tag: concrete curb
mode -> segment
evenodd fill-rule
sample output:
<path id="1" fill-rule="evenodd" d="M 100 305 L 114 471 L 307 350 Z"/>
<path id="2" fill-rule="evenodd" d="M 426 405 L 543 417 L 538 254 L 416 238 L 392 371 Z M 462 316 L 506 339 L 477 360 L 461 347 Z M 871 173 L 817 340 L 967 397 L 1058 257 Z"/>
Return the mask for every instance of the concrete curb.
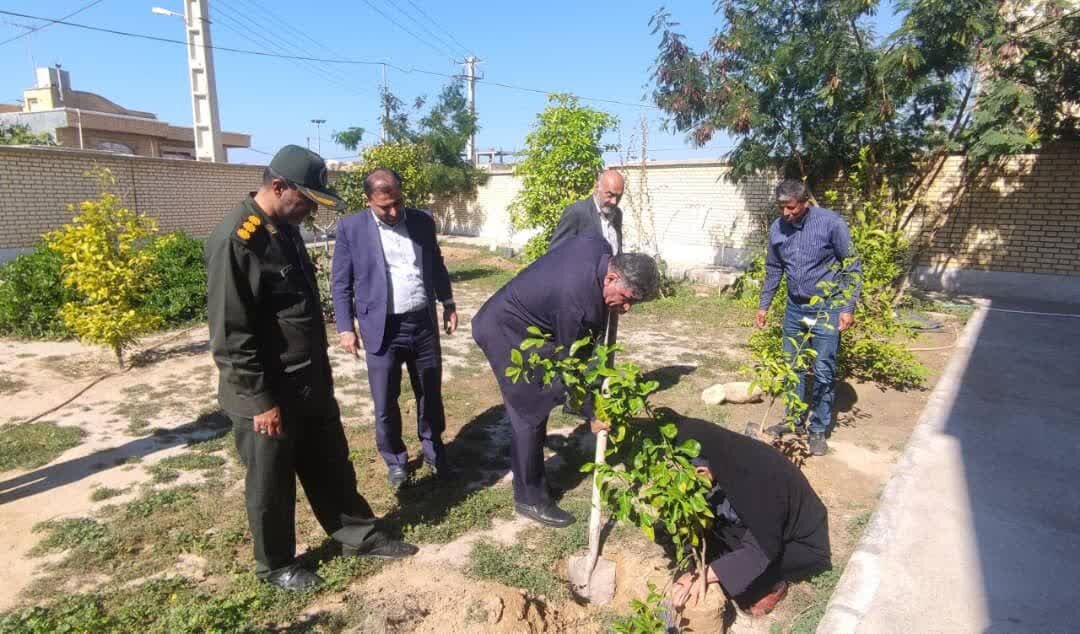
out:
<path id="1" fill-rule="evenodd" d="M 946 419 L 952 408 L 976 341 L 987 315 L 990 302 L 986 300 L 977 300 L 977 307 L 957 341 L 956 350 L 930 397 L 902 455 L 894 467 L 869 524 L 849 560 L 817 629 L 818 634 L 849 634 L 855 632 L 874 600 L 880 583 L 881 556 L 892 540 L 893 534 L 905 497 L 915 483 L 913 475 L 914 467 L 920 463 L 932 438 L 943 431 Z"/>

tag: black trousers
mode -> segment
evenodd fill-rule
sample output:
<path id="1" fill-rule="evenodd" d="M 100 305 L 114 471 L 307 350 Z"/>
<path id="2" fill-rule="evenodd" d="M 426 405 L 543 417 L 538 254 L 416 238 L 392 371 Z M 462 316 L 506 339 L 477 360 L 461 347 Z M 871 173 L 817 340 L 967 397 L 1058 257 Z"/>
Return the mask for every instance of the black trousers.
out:
<path id="1" fill-rule="evenodd" d="M 417 430 L 424 459 L 431 464 L 441 465 L 446 457 L 441 435 L 445 428 L 445 414 L 441 391 L 442 370 L 440 340 L 431 312 L 426 308 L 410 313 L 389 316 L 387 342 L 379 352 L 366 354 L 369 384 L 374 404 L 376 423 L 376 445 L 380 454 L 388 466 L 406 466 L 408 459 L 407 449 L 402 439 L 402 420 L 399 404 L 402 364 L 406 365 L 417 406 Z"/>
<path id="2" fill-rule="evenodd" d="M 510 420 L 511 432 L 510 460 L 513 477 L 512 481 L 514 500 L 519 503 L 531 505 L 541 505 L 550 500 L 550 492 L 547 484 L 544 455 L 544 442 L 546 437 L 548 417 L 555 405 L 536 407 L 522 407 L 520 403 L 516 404 L 513 399 L 504 397 L 505 406 Z"/>
<path id="3" fill-rule="evenodd" d="M 336 400 L 328 396 L 318 398 L 316 402 L 306 399 L 281 404 L 285 437 L 275 438 L 253 431 L 253 419 L 229 415 L 233 425 L 237 450 L 246 468 L 245 499 L 249 526 L 253 537 L 256 574 L 261 577 L 292 563 L 295 558 L 295 525 L 296 477 L 300 480 L 316 518 L 327 533 L 342 544 L 358 546 L 375 536 L 375 517 L 367 501 L 358 493 L 355 471 L 348 457 L 348 448 Z"/>

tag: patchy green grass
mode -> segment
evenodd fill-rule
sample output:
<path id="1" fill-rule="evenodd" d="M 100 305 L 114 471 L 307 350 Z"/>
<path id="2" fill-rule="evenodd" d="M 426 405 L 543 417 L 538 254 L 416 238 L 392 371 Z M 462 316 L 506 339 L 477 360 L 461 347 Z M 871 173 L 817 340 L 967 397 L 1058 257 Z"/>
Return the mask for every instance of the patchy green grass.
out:
<path id="1" fill-rule="evenodd" d="M 564 581 L 554 574 L 558 564 L 574 553 L 584 549 L 588 544 L 587 529 L 588 500 L 582 499 L 564 499 L 561 506 L 578 517 L 576 523 L 565 529 L 532 528 L 520 533 L 517 542 L 508 547 L 484 539 L 476 543 L 470 555 L 470 563 L 466 573 L 471 577 L 488 580 L 523 589 L 534 595 L 540 595 L 553 599 L 569 599 L 569 592 Z"/>
<path id="2" fill-rule="evenodd" d="M 873 514 L 873 510 L 865 510 L 852 518 L 848 523 L 847 528 L 848 534 L 857 539 L 862 535 L 869 523 Z"/>
<path id="3" fill-rule="evenodd" d="M 67 596 L 51 604 L 12 612 L 0 618 L 0 632 L 122 632 L 143 631 L 181 633 L 212 632 L 264 632 L 281 617 L 291 616 L 309 599 L 308 595 L 288 593 L 267 585 L 237 577 L 229 580 L 224 586 L 213 591 L 200 588 L 188 580 L 176 578 L 153 580 L 133 587 Z"/>
<path id="4" fill-rule="evenodd" d="M 94 489 L 90 496 L 92 501 L 101 501 L 121 495 L 126 492 L 125 490 L 106 487 L 99 487 Z"/>
<path id="5" fill-rule="evenodd" d="M 558 582 L 551 572 L 537 565 L 529 553 L 520 543 L 509 547 L 485 540 L 476 543 L 471 553 L 468 574 L 475 578 L 493 581 L 509 586 L 521 588 L 535 595 L 554 596 L 559 586 Z"/>
<path id="6" fill-rule="evenodd" d="M 195 501 L 194 487 L 187 486 L 160 490 L 153 490 L 147 494 L 128 503 L 125 508 L 125 515 L 130 519 L 149 516 L 170 507 L 176 508 L 189 505 Z"/>
<path id="7" fill-rule="evenodd" d="M 521 264 L 511 259 L 501 257 L 484 249 L 455 246 L 453 250 L 453 256 L 446 258 L 447 269 L 450 274 L 451 283 L 455 285 L 461 284 L 468 288 L 486 291 L 493 291 L 501 287 L 515 275 L 521 267 Z"/>
<path id="8" fill-rule="evenodd" d="M 754 315 L 754 309 L 741 304 L 733 298 L 712 293 L 699 296 L 692 287 L 680 286 L 678 292 L 673 296 L 661 298 L 635 306 L 630 316 L 630 320 L 640 316 L 651 321 L 661 320 L 666 323 L 675 320 L 688 322 L 711 328 L 740 327 L 749 326 Z"/>
<path id="9" fill-rule="evenodd" d="M 135 436 L 141 435 L 150 428 L 150 422 L 144 419 L 132 419 L 126 429 L 126 433 Z"/>
<path id="10" fill-rule="evenodd" d="M 201 452 L 197 453 L 185 453 L 164 458 L 147 469 L 152 475 L 155 482 L 166 482 L 178 479 L 180 471 L 207 470 L 219 468 L 227 462 L 223 457 L 207 453 Z"/>
<path id="11" fill-rule="evenodd" d="M 69 519 L 50 520 L 36 524 L 33 528 L 33 533 L 44 532 L 49 533 L 31 551 L 31 555 L 38 555 L 65 550 L 79 546 L 94 549 L 107 538 L 107 528 L 91 518 L 73 518 Z"/>
<path id="12" fill-rule="evenodd" d="M 328 581 L 326 589 L 311 593 L 291 594 L 257 581 L 252 573 L 251 541 L 247 529 L 242 492 L 218 480 L 201 485 L 149 491 L 130 503 L 104 508 L 97 519 L 60 520 L 41 524 L 36 530 L 48 531 L 41 552 L 68 551 L 64 559 L 47 567 L 44 576 L 33 583 L 24 596 L 40 604 L 0 614 L 0 632 L 218 632 L 277 631 L 295 624 L 299 631 L 336 631 L 346 624 L 329 622 L 339 617 L 319 616 L 301 618 L 301 612 L 313 601 L 327 592 L 345 589 L 350 583 L 379 571 L 381 563 L 359 558 L 325 560 L 335 551 L 324 544 L 303 559 Z M 172 569 L 181 554 L 196 555 L 206 561 L 206 574 L 215 581 L 209 584 L 175 578 L 141 582 L 147 576 Z M 111 579 L 90 594 L 66 595 L 56 590 L 66 583 L 106 569 Z M 298 505 L 298 539 L 318 543 L 312 530 L 314 521 L 304 502 Z M 203 453 L 174 465 L 205 465 Z"/>
<path id="13" fill-rule="evenodd" d="M 0 437 L 0 471 L 15 469 L 28 469 L 42 466 L 54 460 L 63 452 L 78 445 L 85 432 L 77 427 L 60 426 L 48 421 L 6 425 Z"/>
<path id="14" fill-rule="evenodd" d="M 384 566 L 386 562 L 364 557 L 335 557 L 320 564 L 317 571 L 327 585 L 328 590 L 342 590 L 351 582 L 356 579 L 371 576 L 378 572 Z"/>
<path id="15" fill-rule="evenodd" d="M 21 391 L 27 387 L 26 382 L 14 377 L 4 376 L 0 376 L 0 395 L 4 395 L 13 394 Z"/>
<path id="16" fill-rule="evenodd" d="M 814 634 L 821 619 L 824 615 L 827 604 L 840 579 L 842 568 L 835 568 L 818 575 L 811 579 L 809 583 L 813 593 L 813 597 L 810 603 L 792 622 L 788 631 L 792 634 Z"/>
<path id="17" fill-rule="evenodd" d="M 487 529 L 491 527 L 495 518 L 510 519 L 513 514 L 513 501 L 511 491 L 504 487 L 494 487 L 473 492 L 447 510 L 414 507 L 403 529 L 406 540 L 421 543 L 446 543 L 470 531 Z"/>
<path id="18" fill-rule="evenodd" d="M 147 400 L 141 401 L 132 399 L 118 405 L 109 413 L 117 416 L 126 417 L 129 421 L 129 431 L 133 429 L 141 431 L 150 425 L 148 421 L 157 418 L 166 407 L 166 403 L 159 400 Z"/>

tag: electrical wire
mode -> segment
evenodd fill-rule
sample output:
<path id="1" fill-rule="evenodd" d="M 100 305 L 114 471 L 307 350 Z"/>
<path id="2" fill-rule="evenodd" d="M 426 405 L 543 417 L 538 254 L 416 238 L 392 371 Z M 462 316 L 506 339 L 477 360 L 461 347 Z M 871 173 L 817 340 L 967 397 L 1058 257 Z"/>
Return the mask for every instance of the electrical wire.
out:
<path id="1" fill-rule="evenodd" d="M 423 19 L 417 17 L 416 13 L 412 13 L 402 5 L 395 7 L 403 14 L 407 16 L 413 23 L 440 43 L 453 55 L 455 51 L 455 45 L 450 43 L 440 35 L 431 29 L 425 24 Z M 411 5 L 422 15 L 427 16 L 415 4 L 410 2 Z M 470 54 L 466 47 L 460 47 L 467 57 Z M 428 17 L 428 20 L 435 26 L 435 22 Z"/>
<path id="2" fill-rule="evenodd" d="M 244 24 L 240 19 L 251 20 L 245 17 L 234 8 L 222 2 L 215 2 L 214 15 L 218 20 L 218 24 L 237 34 L 242 38 L 260 47 L 268 47 L 271 51 L 275 45 L 271 39 L 261 31 L 257 24 L 252 23 L 254 26 Z M 334 83 L 339 84 L 351 94 L 363 96 L 372 94 L 359 91 L 348 83 L 347 78 L 338 71 L 332 71 L 312 62 L 288 60 L 298 67 L 317 74 Z"/>
<path id="3" fill-rule="evenodd" d="M 327 58 L 311 56 L 302 56 L 214 45 L 211 50 L 279 59 L 308 61 L 335 64 L 377 66 L 385 66 L 406 74 L 417 73 L 453 79 L 459 79 L 459 75 L 427 70 L 414 67 L 406 67 L 384 61 Z M 187 41 L 71 22 L 60 19 L 53 19 L 0 9 L 0 15 L 41 20 L 49 20 L 53 23 L 86 30 L 133 38 L 172 44 L 176 45 L 187 46 Z M 643 109 L 660 110 L 660 108 L 650 104 L 629 102 L 611 99 L 574 95 L 578 100 L 614 104 Z M 477 82 L 513 90 L 549 95 L 557 94 L 557 92 L 502 83 L 478 78 Z"/>
<path id="4" fill-rule="evenodd" d="M 0 46 L 4 45 L 30 35 L 76 15 L 83 12 L 104 1 L 105 0 L 95 0 L 81 8 L 66 15 L 56 20 L 52 20 L 47 18 L 37 18 L 35 19 L 48 20 L 48 23 L 42 25 L 35 28 L 29 29 L 25 32 L 2 41 L 0 41 Z"/>
<path id="5" fill-rule="evenodd" d="M 447 29 L 443 27 L 420 7 L 410 0 L 406 1 L 436 27 L 446 33 L 449 38 L 469 55 L 473 55 L 472 49 L 463 44 Z"/>
<path id="6" fill-rule="evenodd" d="M 381 10 L 369 0 L 361 0 L 368 6 L 393 24 L 433 50 L 440 55 L 448 54 L 452 62 L 453 60 L 453 52 L 441 50 L 428 40 L 421 37 L 411 30 Z"/>
<path id="7" fill-rule="evenodd" d="M 302 55 L 316 55 L 311 50 L 294 42 L 293 38 L 283 37 L 278 33 L 272 32 L 261 23 L 249 17 L 247 9 L 238 5 L 231 4 L 232 0 L 215 0 L 214 6 L 225 9 L 237 16 L 234 20 L 238 19 L 245 23 L 250 30 L 259 35 L 261 39 L 270 43 L 270 51 L 277 48 L 276 42 L 280 43 L 286 53 L 298 53 Z M 348 83 L 349 79 L 343 72 L 332 67 L 318 66 L 340 81 Z M 261 10 L 259 6 L 255 5 L 255 10 Z M 294 28 L 291 29 L 295 32 L 303 34 Z"/>

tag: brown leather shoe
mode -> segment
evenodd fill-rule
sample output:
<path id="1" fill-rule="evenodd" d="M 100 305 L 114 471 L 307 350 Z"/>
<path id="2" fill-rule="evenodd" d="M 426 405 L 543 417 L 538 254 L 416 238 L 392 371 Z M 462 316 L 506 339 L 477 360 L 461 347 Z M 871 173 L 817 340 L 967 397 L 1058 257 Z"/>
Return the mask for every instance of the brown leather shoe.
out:
<path id="1" fill-rule="evenodd" d="M 776 606 L 786 595 L 788 591 L 789 585 L 787 581 L 781 581 L 772 587 L 771 591 L 752 605 L 749 610 L 751 615 L 757 617 L 766 615 L 773 611 Z"/>

